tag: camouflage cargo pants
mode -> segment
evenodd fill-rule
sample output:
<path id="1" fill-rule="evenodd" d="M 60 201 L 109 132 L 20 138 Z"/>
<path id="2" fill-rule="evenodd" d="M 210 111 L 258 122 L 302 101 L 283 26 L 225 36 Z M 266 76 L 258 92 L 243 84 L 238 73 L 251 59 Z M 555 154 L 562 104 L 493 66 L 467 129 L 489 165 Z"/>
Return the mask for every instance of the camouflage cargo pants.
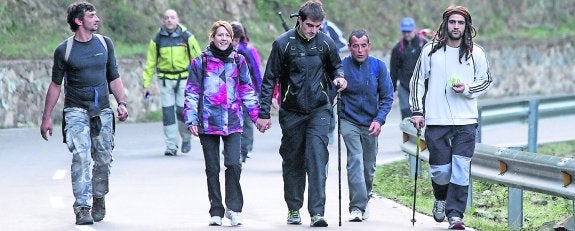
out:
<path id="1" fill-rule="evenodd" d="M 75 200 L 73 206 L 75 213 L 82 207 L 91 207 L 92 203 L 92 196 L 97 197 L 103 197 L 109 192 L 108 181 L 112 159 L 112 150 L 114 145 L 113 134 L 113 123 L 114 115 L 112 109 L 108 108 L 101 111 L 100 116 L 102 126 L 98 136 L 91 136 L 90 125 L 90 119 L 86 110 L 79 108 L 64 108 L 64 115 L 66 122 L 65 130 L 66 138 L 66 143 L 72 155 L 71 174 L 72 187 Z M 93 169 L 90 171 L 93 162 Z"/>

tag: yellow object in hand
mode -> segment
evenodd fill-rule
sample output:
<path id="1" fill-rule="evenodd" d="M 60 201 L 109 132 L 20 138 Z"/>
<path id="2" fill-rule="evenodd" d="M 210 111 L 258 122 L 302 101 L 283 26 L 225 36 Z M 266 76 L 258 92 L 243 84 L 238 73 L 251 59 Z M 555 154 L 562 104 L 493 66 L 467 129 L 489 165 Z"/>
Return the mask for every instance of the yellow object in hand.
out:
<path id="1" fill-rule="evenodd" d="M 460 82 L 459 78 L 455 75 L 452 75 L 449 82 L 449 86 L 452 87 L 455 85 L 453 84 L 459 83 L 460 83 Z"/>

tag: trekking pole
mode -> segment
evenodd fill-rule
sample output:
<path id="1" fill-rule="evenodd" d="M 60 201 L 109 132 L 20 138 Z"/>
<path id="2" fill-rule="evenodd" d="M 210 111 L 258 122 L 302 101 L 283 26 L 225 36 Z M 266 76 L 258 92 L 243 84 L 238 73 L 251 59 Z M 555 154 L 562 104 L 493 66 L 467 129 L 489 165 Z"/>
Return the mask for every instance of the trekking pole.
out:
<path id="1" fill-rule="evenodd" d="M 342 205 L 341 192 L 341 126 L 340 111 L 341 93 L 337 91 L 337 102 L 338 106 L 337 111 L 337 121 L 338 141 L 338 178 L 339 184 L 338 188 L 339 194 L 339 226 L 341 227 L 342 224 L 341 219 L 341 214 L 342 208 L 341 203 Z M 336 86 L 336 90 L 340 88 L 339 82 Z"/>
<path id="2" fill-rule="evenodd" d="M 277 13 L 281 20 L 282 24 L 283 27 L 285 31 L 289 31 L 290 29 L 283 16 L 281 11 Z"/>
<path id="3" fill-rule="evenodd" d="M 416 148 L 416 157 L 415 176 L 414 187 L 413 194 L 413 198 L 412 217 L 411 222 L 413 227 L 415 222 L 416 222 L 415 215 L 416 200 L 417 184 L 417 183 L 419 163 L 420 142 L 421 131 L 418 127 L 417 131 Z"/>

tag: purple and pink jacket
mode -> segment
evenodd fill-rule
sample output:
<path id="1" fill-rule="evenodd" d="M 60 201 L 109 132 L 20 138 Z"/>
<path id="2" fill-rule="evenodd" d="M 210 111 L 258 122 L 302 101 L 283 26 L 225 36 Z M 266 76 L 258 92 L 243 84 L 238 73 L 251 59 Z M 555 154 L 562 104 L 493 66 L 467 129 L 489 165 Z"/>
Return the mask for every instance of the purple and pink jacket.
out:
<path id="1" fill-rule="evenodd" d="M 259 55 L 255 47 L 250 44 L 242 42 L 239 42 L 237 48 L 237 52 L 243 55 L 246 59 L 250 72 L 252 84 L 257 95 L 259 95 L 261 91 L 262 75 L 260 69 L 261 65 Z"/>
<path id="2" fill-rule="evenodd" d="M 198 134 L 206 134 L 226 136 L 233 133 L 242 132 L 243 121 L 241 104 L 243 104 L 248 111 L 253 122 L 257 121 L 259 110 L 259 106 L 258 99 L 251 81 L 248 67 L 244 56 L 237 54 L 235 50 L 228 56 L 225 62 L 214 56 L 211 51 L 205 50 L 191 62 L 190 69 L 185 91 L 184 108 L 183 114 L 185 123 L 188 128 L 193 125 L 198 125 Z M 202 58 L 205 54 L 206 63 L 207 63 L 205 72 L 203 69 Z M 239 62 L 239 67 L 236 63 L 236 58 Z"/>

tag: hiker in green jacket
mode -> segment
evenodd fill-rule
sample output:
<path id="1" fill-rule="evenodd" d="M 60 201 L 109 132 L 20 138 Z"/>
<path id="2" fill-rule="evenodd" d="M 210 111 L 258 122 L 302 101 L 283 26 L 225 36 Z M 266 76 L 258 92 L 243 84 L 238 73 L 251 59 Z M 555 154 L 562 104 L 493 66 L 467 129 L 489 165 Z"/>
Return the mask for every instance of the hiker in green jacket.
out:
<path id="1" fill-rule="evenodd" d="M 191 135 L 187 130 L 183 121 L 183 112 L 184 92 L 190 61 L 200 54 L 201 50 L 195 37 L 183 25 L 179 24 L 179 19 L 175 10 L 167 9 L 163 15 L 163 25 L 158 32 L 150 42 L 148 50 L 146 66 L 143 73 L 143 81 L 144 93 L 145 99 L 151 95 L 149 88 L 152 82 L 153 75 L 156 73 L 160 81 L 160 99 L 161 97 L 165 141 L 166 145 L 165 156 L 173 156 L 177 155 L 178 145 L 178 131 L 181 138 L 181 152 L 186 153 L 190 151 L 191 147 Z"/>

